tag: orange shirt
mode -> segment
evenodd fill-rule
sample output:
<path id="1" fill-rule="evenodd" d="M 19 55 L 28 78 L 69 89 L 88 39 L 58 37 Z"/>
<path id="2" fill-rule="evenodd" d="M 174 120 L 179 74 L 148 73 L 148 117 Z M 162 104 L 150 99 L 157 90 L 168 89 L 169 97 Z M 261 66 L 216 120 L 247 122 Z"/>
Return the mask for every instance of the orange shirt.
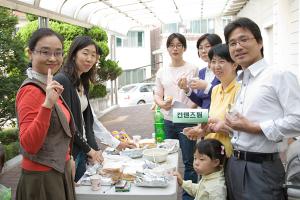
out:
<path id="1" fill-rule="evenodd" d="M 19 128 L 19 137 L 21 146 L 23 147 L 25 151 L 31 154 L 36 154 L 42 146 L 47 136 L 48 130 L 50 123 L 51 113 L 51 109 L 46 108 L 42 106 L 45 99 L 45 94 L 40 89 L 35 86 L 31 85 L 27 85 L 22 87 L 18 93 L 16 99 L 16 103 L 18 112 Z M 48 171 L 52 168 L 30 160 L 23 156 L 22 164 L 22 168 L 31 171 Z M 60 98 L 57 102 L 66 117 L 69 123 L 71 118 L 69 111 L 64 105 Z M 66 161 L 70 159 L 70 147 L 66 155 Z"/>

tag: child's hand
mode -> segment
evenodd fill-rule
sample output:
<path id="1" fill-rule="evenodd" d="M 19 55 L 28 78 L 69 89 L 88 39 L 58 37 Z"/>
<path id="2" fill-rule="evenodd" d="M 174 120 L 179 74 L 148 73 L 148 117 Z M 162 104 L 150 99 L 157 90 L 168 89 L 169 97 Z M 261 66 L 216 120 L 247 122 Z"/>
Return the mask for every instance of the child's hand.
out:
<path id="1" fill-rule="evenodd" d="M 183 180 L 181 174 L 179 172 L 175 171 L 174 173 L 173 171 L 173 176 L 176 176 L 177 178 L 178 184 L 181 186 L 183 182 Z"/>

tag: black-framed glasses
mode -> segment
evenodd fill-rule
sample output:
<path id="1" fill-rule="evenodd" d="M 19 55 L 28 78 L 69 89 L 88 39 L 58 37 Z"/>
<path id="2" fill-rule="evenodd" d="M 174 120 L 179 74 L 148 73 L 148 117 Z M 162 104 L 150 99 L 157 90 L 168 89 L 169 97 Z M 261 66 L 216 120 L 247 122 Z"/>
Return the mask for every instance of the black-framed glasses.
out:
<path id="1" fill-rule="evenodd" d="M 249 38 L 247 37 L 243 37 L 241 38 L 240 38 L 236 40 L 229 41 L 228 46 L 231 48 L 235 48 L 237 44 L 242 45 L 240 46 L 245 46 L 247 43 L 249 41 L 256 38 L 253 37 Z"/>
<path id="2" fill-rule="evenodd" d="M 179 43 L 179 44 L 174 45 L 176 44 L 170 44 L 168 48 L 173 49 L 177 48 L 178 49 L 182 49 L 183 47 L 183 45 Z"/>
<path id="3" fill-rule="evenodd" d="M 36 52 L 40 54 L 42 56 L 47 57 L 51 57 L 52 55 L 57 58 L 62 57 L 63 57 L 64 52 L 62 50 L 52 51 L 46 49 L 43 49 L 39 50 L 34 50 L 34 52 Z"/>

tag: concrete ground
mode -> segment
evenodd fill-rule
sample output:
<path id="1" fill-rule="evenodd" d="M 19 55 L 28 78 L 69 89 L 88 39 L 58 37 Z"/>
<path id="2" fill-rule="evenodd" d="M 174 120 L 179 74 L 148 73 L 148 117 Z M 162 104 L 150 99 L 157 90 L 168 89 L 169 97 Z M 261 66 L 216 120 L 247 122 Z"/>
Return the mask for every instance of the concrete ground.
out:
<path id="1" fill-rule="evenodd" d="M 151 134 L 153 133 L 153 113 L 150 109 L 150 105 L 138 105 L 140 106 L 124 107 L 119 107 L 102 116 L 100 120 L 103 124 L 109 131 L 125 129 L 126 132 L 130 135 L 140 135 L 144 138 L 151 138 Z M 0 175 L 0 183 L 8 187 L 12 188 L 13 198 L 14 199 L 18 181 L 21 172 L 20 163 L 11 169 L 1 174 Z M 183 165 L 180 161 L 178 170 L 182 173 L 183 171 Z M 178 200 L 181 199 L 181 189 L 178 193 Z"/>

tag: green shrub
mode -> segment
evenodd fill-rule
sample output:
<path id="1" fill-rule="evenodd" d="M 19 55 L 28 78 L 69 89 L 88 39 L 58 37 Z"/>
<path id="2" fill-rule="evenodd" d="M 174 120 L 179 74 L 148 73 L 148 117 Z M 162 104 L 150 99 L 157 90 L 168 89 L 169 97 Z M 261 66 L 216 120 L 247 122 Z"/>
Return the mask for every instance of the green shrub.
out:
<path id="1" fill-rule="evenodd" d="M 106 31 L 98 27 L 94 26 L 92 27 L 88 29 L 87 30 L 86 28 L 87 32 L 86 34 L 90 36 L 96 40 L 97 41 L 105 41 L 107 44 L 108 40 L 108 37 Z"/>
<path id="2" fill-rule="evenodd" d="M 3 145 L 7 145 L 13 142 L 19 141 L 18 140 L 18 129 L 16 128 L 8 128 L 10 129 L 5 129 L 1 131 L 0 132 L 0 140 Z"/>
<path id="3" fill-rule="evenodd" d="M 5 161 L 7 161 L 12 158 L 18 155 L 19 153 L 19 148 L 18 133 L 18 129 L 16 128 L 8 128 L 10 129 L 5 129 L 1 131 L 0 132 L 0 140 L 4 148 L 5 157 Z"/>
<path id="4" fill-rule="evenodd" d="M 109 48 L 106 42 L 102 41 L 98 42 L 96 42 L 99 47 L 100 47 L 101 51 L 101 58 L 106 58 L 108 56 L 109 52 Z"/>
<path id="5" fill-rule="evenodd" d="M 7 145 L 4 145 L 5 155 L 5 161 L 7 161 L 13 158 L 19 154 L 19 142 L 17 141 L 15 142 L 13 142 Z"/>
<path id="6" fill-rule="evenodd" d="M 90 89 L 90 96 L 88 96 L 92 99 L 93 98 L 98 98 L 105 97 L 107 95 L 106 86 L 102 84 L 97 84 L 93 85 Z"/>

